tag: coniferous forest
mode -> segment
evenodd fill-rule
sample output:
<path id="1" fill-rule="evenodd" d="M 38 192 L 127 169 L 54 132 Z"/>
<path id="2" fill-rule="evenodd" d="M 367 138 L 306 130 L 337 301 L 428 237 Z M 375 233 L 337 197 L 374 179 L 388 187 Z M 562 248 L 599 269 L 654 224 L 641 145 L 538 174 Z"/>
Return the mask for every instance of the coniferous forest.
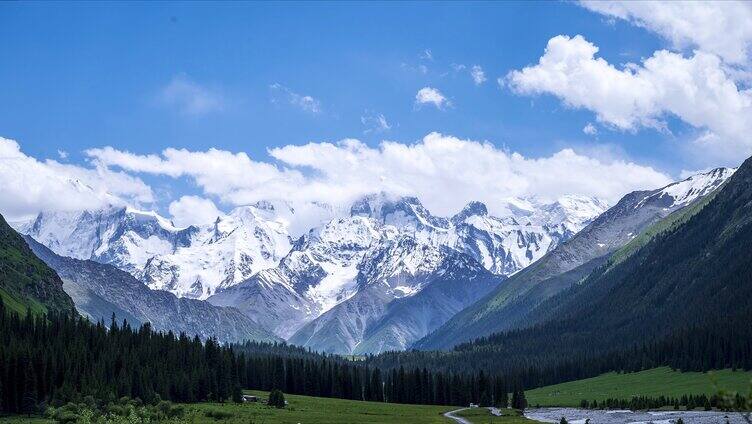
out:
<path id="1" fill-rule="evenodd" d="M 750 350 L 735 352 L 716 364 L 703 362 L 710 352 L 727 342 L 732 332 L 703 332 L 699 329 L 689 329 L 696 337 L 687 338 L 683 333 L 662 342 L 600 356 L 576 355 L 542 362 L 536 366 L 512 362 L 498 368 L 501 372 L 457 366 L 460 358 L 484 361 L 478 349 L 469 356 L 460 350 L 450 353 L 406 353 L 367 358 L 362 361 L 349 361 L 337 356 L 323 355 L 283 344 L 247 343 L 242 345 L 222 346 L 212 339 L 202 343 L 198 338 L 151 331 L 149 324 L 137 329 L 113 321 L 108 328 L 102 323 L 93 324 L 78 316 L 54 313 L 46 316 L 27 314 L 23 317 L 9 311 L 0 302 L 0 399 L 3 413 L 30 413 L 42 411 L 46 405 L 59 405 L 89 396 L 108 401 L 130 396 L 149 403 L 162 399 L 176 402 L 225 401 L 239 400 L 241 389 L 280 390 L 285 393 L 337 398 L 414 404 L 465 405 L 471 402 L 484 406 L 509 404 L 510 398 L 518 407 L 524 403 L 523 389 L 570 380 L 613 370 L 633 371 L 660 365 L 671 365 L 680 369 L 715 368 L 718 363 L 749 369 Z M 488 351 L 484 363 L 502 365 L 505 359 L 496 352 Z M 404 358 L 403 365 L 388 362 Z M 450 371 L 442 363 L 455 364 Z"/>
<path id="2" fill-rule="evenodd" d="M 59 405 L 88 396 L 105 400 L 114 400 L 124 397 L 137 398 L 148 403 L 158 400 L 170 400 L 175 402 L 224 401 L 238 400 L 242 388 L 269 390 L 278 389 L 286 393 L 371 401 L 453 405 L 479 402 L 486 405 L 507 403 L 508 384 L 499 376 L 491 378 L 482 372 L 475 375 L 435 373 L 425 369 L 396 369 L 385 372 L 361 362 L 350 362 L 339 357 L 315 354 L 295 347 L 254 343 L 232 346 L 221 346 L 212 339 L 202 343 L 198 338 L 152 331 L 148 324 L 137 329 L 113 321 L 108 328 L 102 323 L 93 324 L 81 317 L 65 314 L 36 315 L 29 313 L 22 317 L 10 311 L 0 301 L 0 389 L 1 411 L 8 413 L 40 413 L 46 405 Z"/>

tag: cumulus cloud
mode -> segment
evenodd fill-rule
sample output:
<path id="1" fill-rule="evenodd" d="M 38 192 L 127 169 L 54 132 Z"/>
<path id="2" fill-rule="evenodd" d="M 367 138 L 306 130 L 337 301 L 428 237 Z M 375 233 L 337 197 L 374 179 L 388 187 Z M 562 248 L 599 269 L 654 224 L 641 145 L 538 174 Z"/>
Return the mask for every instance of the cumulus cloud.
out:
<path id="1" fill-rule="evenodd" d="M 168 176 L 174 178 L 189 177 L 207 194 L 220 196 L 223 200 L 233 204 L 246 204 L 261 200 L 278 198 L 280 193 L 289 193 L 291 185 L 302 184 L 304 178 L 299 171 L 281 169 L 270 163 L 254 161 L 244 152 L 234 153 L 213 148 L 206 151 L 193 151 L 170 148 L 164 150 L 159 154 L 140 155 L 108 147 L 91 149 L 84 151 L 96 163 L 106 166 L 117 166 L 126 171 Z"/>
<path id="2" fill-rule="evenodd" d="M 581 1 L 581 5 L 590 10 L 612 18 L 625 20 L 659 34 L 670 42 L 677 49 L 691 48 L 713 53 L 719 56 L 726 62 L 734 64 L 749 64 L 752 51 L 752 3 L 747 1 L 718 1 L 714 2 L 692 1 Z"/>
<path id="3" fill-rule="evenodd" d="M 313 114 L 317 114 L 322 111 L 321 102 L 318 100 L 308 95 L 304 95 L 294 92 L 289 88 L 278 83 L 276 83 L 269 86 L 272 92 L 272 102 L 275 103 L 285 102 L 306 112 Z"/>
<path id="4" fill-rule="evenodd" d="M 361 123 L 368 128 L 363 133 L 375 133 L 384 132 L 390 130 L 392 127 L 386 119 L 383 114 L 367 114 L 361 117 Z"/>
<path id="5" fill-rule="evenodd" d="M 634 131 L 642 127 L 650 127 L 667 131 L 665 117 L 674 116 L 700 130 L 704 135 L 696 140 L 695 145 L 716 158 L 737 159 L 752 153 L 752 140 L 748 136 L 752 131 L 752 90 L 739 88 L 727 72 L 719 56 L 699 51 L 690 57 L 663 50 L 656 52 L 640 64 L 632 63 L 617 67 L 596 56 L 599 48 L 579 35 L 574 37 L 560 35 L 551 39 L 538 63 L 509 73 L 503 81 L 515 92 L 524 95 L 550 94 L 558 97 L 570 107 L 587 109 L 594 112 L 598 121 L 618 129 Z"/>
<path id="6" fill-rule="evenodd" d="M 212 222 L 225 214 L 218 208 L 212 200 L 197 196 L 182 196 L 179 200 L 171 202 L 168 209 L 172 217 L 173 223 L 179 227 L 186 227 L 192 225 L 203 225 Z"/>
<path id="7" fill-rule="evenodd" d="M 416 106 L 420 106 L 426 104 L 432 105 L 439 109 L 443 109 L 447 107 L 451 106 L 451 102 L 437 89 L 429 87 L 424 87 L 418 91 L 415 97 Z"/>
<path id="8" fill-rule="evenodd" d="M 139 179 L 122 172 L 115 172 L 103 166 L 83 167 L 60 163 L 53 160 L 40 161 L 22 152 L 17 141 L 0 137 L 0 212 L 9 220 L 26 219 L 43 210 L 76 210 L 102 207 L 108 204 L 118 205 L 148 203 L 153 201 L 152 189 Z"/>
<path id="9" fill-rule="evenodd" d="M 184 75 L 177 75 L 159 92 L 158 99 L 162 104 L 175 109 L 180 113 L 186 115 L 202 115 L 222 110 L 224 103 L 223 97 L 216 91 L 198 84 Z"/>
<path id="10" fill-rule="evenodd" d="M 487 79 L 485 73 L 480 65 L 473 65 L 470 71 L 470 73 L 474 83 L 477 85 L 480 85 L 484 83 Z"/>
<path id="11" fill-rule="evenodd" d="M 304 145 L 292 145 L 271 149 L 268 154 L 280 164 L 252 160 L 244 153 L 234 153 L 212 149 L 204 152 L 168 149 L 160 155 L 137 155 L 108 148 L 90 150 L 85 152 L 102 166 L 117 167 L 133 172 L 140 172 L 192 179 L 206 194 L 216 196 L 228 204 L 240 205 L 262 200 L 286 200 L 295 203 L 325 202 L 338 206 L 345 205 L 362 195 L 382 190 L 393 194 L 418 196 L 433 212 L 446 215 L 455 213 L 471 200 L 485 201 L 492 210 L 503 207 L 503 199 L 512 196 L 533 196 L 549 200 L 565 194 L 595 195 L 613 203 L 628 191 L 662 186 L 671 180 L 668 176 L 651 168 L 623 160 L 598 160 L 567 148 L 547 157 L 529 158 L 497 148 L 490 144 L 433 133 L 413 144 L 384 141 L 377 147 L 371 147 L 358 140 L 349 139 L 334 143 L 311 143 Z"/>

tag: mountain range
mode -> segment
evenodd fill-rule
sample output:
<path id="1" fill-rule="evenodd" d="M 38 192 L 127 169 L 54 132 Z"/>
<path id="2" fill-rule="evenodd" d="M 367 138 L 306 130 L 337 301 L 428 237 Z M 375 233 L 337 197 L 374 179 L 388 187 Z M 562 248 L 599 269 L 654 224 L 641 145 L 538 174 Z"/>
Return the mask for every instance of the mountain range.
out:
<path id="1" fill-rule="evenodd" d="M 613 254 L 657 222 L 704 199 L 724 183 L 735 170 L 722 167 L 658 189 L 629 193 L 611 208 L 598 199 L 568 195 L 547 204 L 531 199 L 507 198 L 494 216 L 483 203 L 473 201 L 452 217 L 435 216 L 416 198 L 378 193 L 362 197 L 344 210 L 316 203 L 321 221 L 295 238 L 292 229 L 302 221 L 293 204 L 265 201 L 237 208 L 204 225 L 179 228 L 156 213 L 114 206 L 92 211 L 43 212 L 30 221 L 15 225 L 35 252 L 60 274 L 79 311 L 97 320 L 111 314 L 141 323 L 150 322 L 157 329 L 188 332 L 205 338 L 213 334 L 225 341 L 282 340 L 318 351 L 342 354 L 365 354 L 408 349 L 443 349 L 493 333 L 527 326 L 531 310 L 587 277 Z"/>
<path id="2" fill-rule="evenodd" d="M 110 265 L 128 273 L 153 290 L 165 290 L 180 297 L 206 299 L 211 305 L 235 307 L 276 335 L 312 348 L 339 353 L 368 352 L 404 348 L 480 297 L 506 277 L 521 270 L 576 233 L 607 207 L 603 201 L 569 195 L 547 205 L 533 200 L 509 199 L 501 217 L 491 216 L 483 203 L 472 202 L 452 218 L 435 217 L 415 198 L 376 193 L 352 203 L 349 212 L 326 221 L 293 240 L 288 230 L 296 218 L 295 208 L 285 202 L 261 202 L 236 209 L 206 225 L 179 228 L 157 214 L 118 206 L 94 211 L 44 212 L 16 228 L 60 256 Z M 412 297 L 419 299 L 442 298 L 423 305 L 435 305 L 408 330 L 400 317 L 408 307 L 386 306 L 396 300 Z M 324 217 L 335 209 L 321 204 Z M 446 276 L 458 275 L 461 269 L 453 288 Z M 373 341 L 390 333 L 390 342 Z M 436 287 L 415 297 L 436 282 Z M 118 290 L 104 286 L 100 290 Z"/>

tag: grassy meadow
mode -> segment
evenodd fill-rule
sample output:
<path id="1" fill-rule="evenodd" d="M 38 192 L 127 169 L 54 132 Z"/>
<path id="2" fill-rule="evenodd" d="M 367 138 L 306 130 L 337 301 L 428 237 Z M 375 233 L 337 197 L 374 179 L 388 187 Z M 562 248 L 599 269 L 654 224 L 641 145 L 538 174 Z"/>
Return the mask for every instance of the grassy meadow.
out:
<path id="1" fill-rule="evenodd" d="M 655 397 L 663 395 L 677 397 L 687 394 L 705 394 L 709 396 L 721 389 L 743 393 L 748 393 L 752 379 L 752 372 L 722 370 L 705 373 L 695 372 L 683 372 L 673 371 L 668 366 L 634 373 L 608 373 L 596 377 L 549 386 L 527 391 L 526 396 L 529 405 L 554 406 L 579 406 L 582 399 L 590 401 L 595 400 L 601 401 L 610 398 L 627 399 L 641 395 Z"/>

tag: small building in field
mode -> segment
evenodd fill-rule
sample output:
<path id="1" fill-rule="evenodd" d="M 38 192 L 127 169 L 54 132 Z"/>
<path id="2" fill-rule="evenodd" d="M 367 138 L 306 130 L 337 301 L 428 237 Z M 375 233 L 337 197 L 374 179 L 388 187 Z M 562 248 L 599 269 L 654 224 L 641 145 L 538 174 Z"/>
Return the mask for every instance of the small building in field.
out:
<path id="1" fill-rule="evenodd" d="M 249 395 L 243 395 L 243 401 L 246 402 L 258 402 L 259 400 L 257 396 Z"/>

